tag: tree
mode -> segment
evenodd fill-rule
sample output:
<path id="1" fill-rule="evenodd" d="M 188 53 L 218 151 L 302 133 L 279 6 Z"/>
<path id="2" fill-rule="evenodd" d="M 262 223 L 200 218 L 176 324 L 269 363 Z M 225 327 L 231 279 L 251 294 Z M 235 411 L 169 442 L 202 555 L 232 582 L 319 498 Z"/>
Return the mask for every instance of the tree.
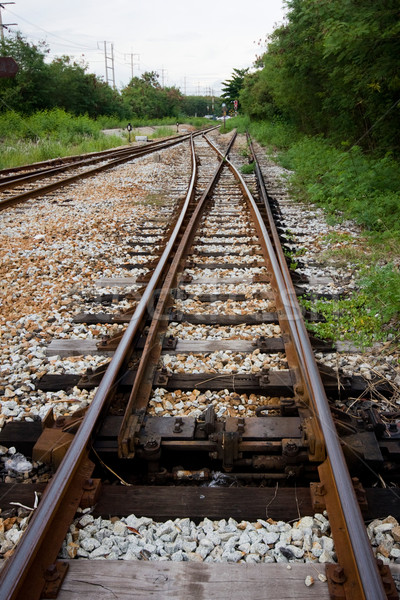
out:
<path id="1" fill-rule="evenodd" d="M 87 72 L 87 64 L 79 63 L 66 56 L 54 59 L 50 64 L 45 62 L 46 55 L 49 51 L 46 44 L 42 43 L 36 45 L 28 43 L 18 32 L 14 37 L 7 38 L 0 46 L 1 54 L 14 57 L 19 66 L 19 71 L 14 79 L 0 79 L 0 97 L 2 101 L 1 110 L 14 110 L 26 114 L 30 114 L 38 110 L 44 110 L 58 107 L 77 115 L 87 114 L 93 118 L 101 114 L 125 116 L 122 100 L 119 94 L 100 79 L 93 74 Z"/>
<path id="2" fill-rule="evenodd" d="M 266 70 L 260 70 L 245 76 L 244 84 L 239 96 L 239 100 L 243 110 L 247 114 L 252 118 L 259 120 L 264 119 L 269 119 L 279 112 L 275 104 L 272 96 L 269 90 L 268 83 L 266 80 Z"/>
<path id="3" fill-rule="evenodd" d="M 126 87 L 121 92 L 124 103 L 128 108 L 132 116 L 142 118 L 160 118 L 168 116 L 172 116 L 177 117 L 181 111 L 181 105 L 183 98 L 181 93 L 176 87 L 170 87 L 162 88 L 158 81 L 158 74 L 155 71 L 143 73 L 140 78 L 134 77 Z"/>
<path id="4" fill-rule="evenodd" d="M 94 119 L 99 115 L 113 115 L 125 117 L 121 96 L 107 84 L 93 74 L 87 73 L 87 64 L 74 62 L 67 55 L 52 61 L 49 67 L 52 85 L 55 87 L 51 97 L 52 106 L 63 108 L 67 111 L 77 115 L 87 114 Z"/>
<path id="5" fill-rule="evenodd" d="M 29 44 L 19 32 L 14 37 L 6 38 L 0 44 L 0 51 L 2 56 L 12 56 L 20 67 L 17 74 L 13 79 L 0 79 L 0 97 L 2 101 L 0 110 L 14 110 L 29 114 L 34 111 L 47 108 L 51 89 L 49 69 L 44 59 L 49 50 L 45 43 Z"/>
<path id="6" fill-rule="evenodd" d="M 238 69 L 234 68 L 232 78 L 222 83 L 222 88 L 223 92 L 220 96 L 225 99 L 229 105 L 230 102 L 232 105 L 235 100 L 239 100 L 240 93 L 243 87 L 245 77 L 249 70 L 248 68 L 244 69 Z"/>
<path id="7" fill-rule="evenodd" d="M 250 114 L 262 116 L 263 99 L 306 133 L 328 135 L 338 142 L 345 140 L 354 143 L 359 142 L 370 149 L 400 150 L 398 131 L 400 126 L 400 111 L 397 104 L 400 97 L 400 78 L 398 74 L 398 58 L 400 51 L 400 13 L 398 0 L 383 0 L 379 3 L 369 0 L 287 0 L 287 22 L 271 35 L 266 54 L 262 58 L 263 68 L 255 77 L 245 79 L 242 100 Z"/>

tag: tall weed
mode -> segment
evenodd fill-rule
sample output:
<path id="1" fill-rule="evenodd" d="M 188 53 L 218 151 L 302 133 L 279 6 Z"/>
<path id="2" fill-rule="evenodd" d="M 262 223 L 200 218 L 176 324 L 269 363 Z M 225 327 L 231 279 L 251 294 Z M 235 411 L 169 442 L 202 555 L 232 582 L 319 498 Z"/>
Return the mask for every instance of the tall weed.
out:
<path id="1" fill-rule="evenodd" d="M 338 336 L 340 329 L 340 319 L 345 313 L 343 336 L 364 343 L 369 343 L 386 337 L 400 321 L 400 273 L 399 269 L 400 233 L 400 164 L 391 155 L 376 157 L 364 154 L 358 146 L 350 147 L 345 141 L 340 148 L 322 136 L 309 137 L 294 131 L 292 126 L 284 123 L 251 123 L 250 130 L 257 139 L 270 150 L 275 150 L 274 156 L 283 166 L 293 171 L 290 180 L 293 198 L 315 203 L 324 208 L 331 220 L 338 222 L 344 219 L 352 219 L 362 226 L 366 234 L 370 263 L 365 266 L 365 256 L 357 257 L 352 250 L 352 262 L 359 271 L 358 288 L 351 297 L 339 302 L 323 302 L 308 308 L 321 311 L 326 318 L 325 324 L 311 325 L 321 335 L 335 338 L 335 328 Z"/>

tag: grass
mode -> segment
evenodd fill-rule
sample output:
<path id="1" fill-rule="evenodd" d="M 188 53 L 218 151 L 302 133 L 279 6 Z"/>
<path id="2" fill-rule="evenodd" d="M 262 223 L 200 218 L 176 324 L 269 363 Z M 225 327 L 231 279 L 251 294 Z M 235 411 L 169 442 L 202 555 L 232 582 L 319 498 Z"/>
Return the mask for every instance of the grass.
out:
<path id="1" fill-rule="evenodd" d="M 127 123 L 115 117 L 99 117 L 96 121 L 86 116 L 73 116 L 60 109 L 55 109 L 50 111 L 40 111 L 28 117 L 12 111 L 0 114 L 0 140 L 2 147 L 0 155 L 0 169 L 18 166 L 69 155 L 99 151 L 123 145 L 128 142 L 128 134 L 126 131 L 126 142 L 119 136 L 110 136 L 102 133 L 102 129 L 119 128 L 126 129 Z M 157 121 L 130 121 L 133 127 L 152 125 L 160 126 L 151 138 L 171 136 L 176 132 L 176 122 L 185 122 L 199 128 L 205 126 L 207 122 L 200 118 L 194 118 L 182 120 L 174 117 Z"/>
<path id="2" fill-rule="evenodd" d="M 302 304 L 307 310 L 323 316 L 325 320 L 321 322 L 308 322 L 306 327 L 321 339 L 328 340 L 334 340 L 351 341 L 361 348 L 371 347 L 377 342 L 383 342 L 395 339 L 395 329 L 385 324 L 379 313 L 375 313 L 373 309 L 369 304 L 369 298 L 367 292 L 359 292 L 350 297 L 334 300 L 321 300 L 312 301 L 303 299 Z"/>
<path id="3" fill-rule="evenodd" d="M 362 227 L 362 240 L 356 240 L 348 234 L 339 232 L 330 233 L 325 240 L 330 247 L 320 255 L 321 261 L 352 268 L 356 280 L 356 289 L 345 299 L 310 302 L 303 301 L 308 310 L 318 312 L 325 317 L 325 323 L 309 323 L 308 328 L 324 339 L 346 339 L 363 346 L 395 339 L 400 320 L 400 199 L 398 191 L 400 187 L 400 162 L 390 155 L 382 156 L 368 156 L 358 146 L 350 147 L 346 140 L 339 147 L 321 136 L 311 137 L 302 135 L 291 125 L 279 119 L 267 122 L 254 122 L 245 116 L 229 120 L 226 127 L 230 129 L 236 128 L 242 133 L 248 130 L 252 136 L 265 147 L 274 160 L 290 171 L 289 182 L 292 197 L 300 201 L 313 203 L 323 208 L 329 224 L 340 223 L 350 219 Z M 293 268 L 296 263 L 296 253 L 290 256 Z"/>
<path id="4" fill-rule="evenodd" d="M 107 136 L 101 133 L 101 124 L 85 116 L 75 117 L 58 108 L 50 111 L 41 111 L 29 117 L 24 116 L 14 112 L 0 113 L 0 137 L 2 144 L 2 150 L 0 156 L 0 168 L 12 167 L 69 155 L 103 150 L 112 147 L 120 146 L 123 142 L 119 136 Z"/>
<path id="5" fill-rule="evenodd" d="M 34 163 L 58 157 L 61 157 L 84 153 L 100 151 L 113 147 L 122 146 L 123 140 L 117 136 L 102 136 L 101 138 L 88 140 L 83 140 L 79 143 L 67 145 L 61 142 L 47 140 L 36 143 L 31 142 L 17 141 L 2 148 L 0 156 L 0 169 Z"/>
<path id="6" fill-rule="evenodd" d="M 176 124 L 173 128 L 173 126 L 159 126 L 154 133 L 149 136 L 148 135 L 149 139 L 157 139 L 166 137 L 170 137 L 174 135 L 179 135 L 176 131 Z"/>
<path id="7" fill-rule="evenodd" d="M 148 194 L 147 194 L 144 200 L 144 204 L 149 205 L 154 207 L 161 206 L 165 204 L 165 197 L 163 194 L 159 193 L 150 193 Z"/>
<path id="8" fill-rule="evenodd" d="M 360 273 L 358 289 L 346 298 L 313 301 L 302 299 L 302 305 L 308 310 L 324 316 L 325 322 L 308 322 L 308 328 L 321 338 L 328 340 L 350 340 L 360 347 L 371 347 L 377 342 L 398 341 L 398 325 L 400 318 L 400 272 L 390 264 L 380 266 L 376 264 L 368 267 L 364 266 Z"/>
<path id="9" fill-rule="evenodd" d="M 244 174 L 250 174 L 254 173 L 254 162 L 249 163 L 245 164 L 240 168 L 241 173 Z"/>

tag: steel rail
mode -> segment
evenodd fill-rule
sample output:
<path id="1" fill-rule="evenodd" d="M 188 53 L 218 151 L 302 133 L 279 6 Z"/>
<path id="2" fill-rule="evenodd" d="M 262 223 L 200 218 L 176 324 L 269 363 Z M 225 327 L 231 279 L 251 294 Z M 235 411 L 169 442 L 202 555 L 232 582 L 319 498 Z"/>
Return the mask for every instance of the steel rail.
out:
<path id="1" fill-rule="evenodd" d="M 162 287 L 152 320 L 138 367 L 118 437 L 119 457 L 134 457 L 134 435 L 135 423 L 130 424 L 130 418 L 134 410 L 144 415 L 148 402 L 151 390 L 151 384 L 146 377 L 149 362 L 152 353 L 156 352 L 156 342 L 161 322 L 165 313 L 171 290 L 176 283 L 177 274 L 194 236 L 200 219 L 205 209 L 206 203 L 216 184 L 224 166 L 224 159 L 228 154 L 236 138 L 236 133 L 233 134 L 227 149 L 225 155 L 219 164 L 195 208 L 176 251 Z M 157 348 L 161 353 L 161 343 Z"/>
<path id="2" fill-rule="evenodd" d="M 328 458 L 326 470 L 331 470 L 334 478 L 334 488 L 340 503 L 337 509 L 341 511 L 348 534 L 347 548 L 352 554 L 357 573 L 346 572 L 347 579 L 353 579 L 350 591 L 352 598 L 371 600 L 384 600 L 386 596 L 369 540 L 337 433 L 319 372 L 284 255 L 280 243 L 268 201 L 266 207 L 269 223 L 275 246 L 275 250 L 261 215 L 251 194 L 242 176 L 230 161 L 226 160 L 228 166 L 246 192 L 252 211 L 256 218 L 266 244 L 270 261 L 287 316 L 288 324 L 299 359 L 300 368 L 316 415 L 323 431 Z M 346 556 L 340 556 L 341 560 L 346 564 Z M 264 201 L 268 198 L 265 194 Z"/>
<path id="3" fill-rule="evenodd" d="M 168 140 L 154 143 L 151 147 L 147 146 L 146 147 L 132 148 L 129 154 L 112 160 L 104 165 L 90 169 L 55 182 L 53 182 L 35 189 L 26 191 L 4 200 L 0 200 L 0 211 L 15 205 L 19 203 L 48 193 L 77 181 L 94 175 L 134 159 L 155 151 L 171 147 L 187 140 L 192 136 L 197 136 L 203 134 L 202 130 L 191 134 L 185 134 L 178 137 L 168 138 Z M 56 169 L 62 169 L 67 170 L 79 167 L 77 163 L 64 167 L 59 167 Z"/>
<path id="4" fill-rule="evenodd" d="M 0 169 L 0 183 L 7 180 L 9 177 L 5 174 L 13 173 L 17 173 L 21 171 L 29 171 L 36 172 L 43 167 L 48 167 L 48 169 L 43 169 L 44 172 L 48 172 L 50 168 L 66 165 L 70 163 L 80 161 L 84 156 L 88 159 L 99 157 L 106 157 L 111 154 L 118 152 L 126 152 L 134 150 L 139 150 L 143 146 L 127 146 L 123 147 L 119 147 L 109 148 L 105 150 L 76 155 L 61 157 L 19 166 Z M 158 140 L 146 143 L 146 148 L 150 148 L 163 142 L 174 139 L 180 139 L 187 138 L 188 134 L 181 134 L 178 136 L 174 135 L 163 139 L 162 141 Z M 216 128 L 219 126 L 205 128 L 206 133 Z M 11 175 L 10 178 L 18 177 L 18 175 Z M 203 129 L 197 133 L 199 134 L 203 133 Z"/>
<path id="5" fill-rule="evenodd" d="M 46 536 L 50 534 L 58 515 L 57 509 L 68 500 L 69 487 L 74 481 L 78 472 L 84 468 L 88 446 L 101 414 L 107 403 L 109 395 L 117 380 L 121 369 L 131 350 L 134 339 L 139 330 L 139 326 L 151 302 L 160 279 L 170 257 L 174 243 L 179 234 L 190 200 L 197 170 L 193 139 L 191 134 L 190 139 L 192 163 L 192 173 L 187 196 L 179 218 L 168 243 L 122 338 L 106 371 L 90 406 L 71 444 L 54 476 L 46 488 L 40 503 L 18 545 L 14 554 L 10 557 L 0 575 L 1 600 L 29 600 L 26 595 L 30 576 L 43 577 L 44 570 L 49 566 L 45 559 L 41 561 L 40 547 Z M 32 572 L 33 567 L 37 569 L 36 560 L 38 560 L 43 573 Z M 37 600 L 40 596 L 36 594 L 28 597 Z"/>
<path id="6" fill-rule="evenodd" d="M 161 149 L 166 144 L 170 141 L 178 141 L 188 139 L 188 134 L 182 134 L 182 135 L 148 143 L 144 146 L 140 146 L 109 149 L 100 153 L 76 156 L 65 164 L 52 166 L 47 169 L 42 169 L 17 175 L 11 175 L 1 178 L 0 172 L 0 192 L 5 189 L 32 182 L 59 174 L 64 172 L 93 164 L 110 159 L 115 159 L 126 156 L 133 157 L 142 155 L 143 150 L 150 151 Z"/>
<path id="7" fill-rule="evenodd" d="M 141 147 L 115 148 L 96 153 L 77 155 L 64 162 L 56 162 L 47 165 L 47 168 L 37 168 L 45 163 L 37 163 L 38 167 L 34 168 L 29 166 L 21 167 L 18 172 L 8 175 L 2 176 L 2 171 L 0 171 L 0 191 L 6 189 L 25 183 L 34 181 L 76 168 L 99 162 L 106 160 L 111 157 L 116 157 L 138 151 Z M 155 143 L 150 144 L 146 144 L 146 148 L 151 148 Z"/>
<path id="8" fill-rule="evenodd" d="M 8 175 L 11 174 L 16 174 L 15 176 L 22 171 L 27 171 L 36 172 L 42 169 L 46 171 L 56 166 L 62 166 L 81 159 L 84 156 L 89 157 L 87 158 L 110 154 L 118 148 L 110 148 L 105 150 L 77 155 L 73 155 L 51 159 L 43 161 L 12 167 L 5 168 L 0 170 L 0 181 L 6 180 L 9 176 L 14 178 L 14 175 Z M 44 168 L 48 166 L 48 169 Z"/>

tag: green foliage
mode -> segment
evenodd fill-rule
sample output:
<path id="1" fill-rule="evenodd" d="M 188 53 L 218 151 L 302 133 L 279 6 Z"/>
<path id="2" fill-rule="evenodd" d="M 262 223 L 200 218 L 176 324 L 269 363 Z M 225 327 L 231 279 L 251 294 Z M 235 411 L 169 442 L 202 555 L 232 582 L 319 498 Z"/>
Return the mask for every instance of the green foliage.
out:
<path id="1" fill-rule="evenodd" d="M 15 112 L 0 113 L 0 138 L 2 142 L 2 151 L 0 155 L 0 168 L 16 166 L 49 159 L 55 157 L 101 150 L 121 145 L 121 137 L 106 136 L 102 134 L 100 124 L 86 116 L 75 117 L 60 109 L 54 109 L 50 111 L 40 111 L 28 117 Z"/>
<path id="2" fill-rule="evenodd" d="M 0 114 L 0 140 L 2 144 L 2 150 L 0 154 L 0 168 L 12 167 L 62 156 L 102 150 L 113 147 L 120 146 L 124 143 L 120 136 L 103 135 L 101 129 L 126 128 L 127 120 L 121 120 L 117 117 L 110 117 L 104 116 L 96 120 L 91 119 L 86 115 L 76 117 L 60 109 L 38 111 L 28 117 L 14 111 Z M 135 127 L 150 125 L 159 126 L 153 137 L 172 136 L 176 131 L 176 119 L 170 117 L 155 121 L 150 121 L 143 119 L 131 123 Z M 207 124 L 203 118 L 185 119 L 185 122 L 198 127 L 203 127 Z"/>
<path id="3" fill-rule="evenodd" d="M 364 227 L 368 236 L 363 244 L 364 252 L 355 246 L 351 236 L 338 232 L 329 233 L 325 240 L 332 246 L 320 257 L 324 260 L 333 259 L 335 264 L 352 264 L 355 272 L 359 274 L 357 281 L 358 289 L 349 298 L 314 302 L 304 301 L 304 307 L 325 316 L 325 323 L 308 323 L 308 328 L 322 338 L 350 340 L 364 346 L 393 337 L 396 324 L 400 321 L 400 271 L 394 264 L 386 264 L 391 256 L 398 256 L 400 245 L 400 201 L 398 194 L 400 183 L 400 171 L 398 161 L 389 155 L 375 158 L 364 154 L 359 147 L 348 148 L 348 143 L 339 148 L 321 136 L 311 137 L 298 134 L 292 126 L 279 121 L 278 123 L 250 122 L 250 131 L 262 143 L 274 151 L 275 155 L 284 166 L 293 170 L 289 179 L 294 197 L 316 203 L 323 207 L 334 223 L 347 217 L 354 219 Z M 292 262 L 291 267 L 295 269 L 298 253 L 286 253 Z M 277 148 L 282 150 L 276 155 Z"/>
<path id="4" fill-rule="evenodd" d="M 83 116 L 75 117 L 61 109 L 39 111 L 30 116 L 25 116 L 14 111 L 4 113 L 0 113 L 0 138 L 10 140 L 16 140 L 20 139 L 31 140 L 38 140 L 49 137 L 57 141 L 61 141 L 67 143 L 74 143 L 75 140 L 85 136 L 98 137 L 100 133 L 100 125 L 87 116 Z"/>
<path id="5" fill-rule="evenodd" d="M 318 300 L 314 302 L 302 299 L 301 303 L 305 309 L 323 316 L 325 320 L 321 322 L 308 322 L 306 327 L 320 338 L 327 340 L 334 340 L 351 341 L 363 347 L 370 346 L 377 342 L 381 342 L 394 337 L 394 329 L 386 324 L 386 320 L 380 314 L 376 313 L 371 303 L 371 296 L 362 291 L 351 295 L 353 297 L 336 300 Z"/>
<path id="6" fill-rule="evenodd" d="M 338 218 L 342 217 L 351 218 L 371 232 L 376 238 L 382 240 L 393 238 L 400 241 L 400 200 L 398 194 L 400 183 L 400 171 L 398 162 L 389 156 L 374 158 L 364 155 L 359 147 L 354 147 L 347 151 L 336 148 L 325 139 L 318 137 L 302 137 L 288 149 L 279 155 L 281 163 L 286 167 L 294 170 L 291 180 L 293 188 L 303 199 L 307 199 L 320 205 Z"/>
<path id="7" fill-rule="evenodd" d="M 284 149 L 292 146 L 293 142 L 300 137 L 298 132 L 294 125 L 289 124 L 279 117 L 276 117 L 270 121 L 251 122 L 249 129 L 250 134 L 254 136 L 261 144 L 265 145 L 270 152 L 275 152 L 279 149 Z"/>
<path id="8" fill-rule="evenodd" d="M 140 78 L 134 77 L 121 93 L 112 88 L 99 77 L 87 72 L 87 65 L 82 61 L 75 61 L 67 56 L 59 57 L 50 62 L 46 58 L 50 50 L 45 43 L 31 44 L 20 34 L 11 34 L 0 43 L 0 55 L 13 57 L 19 65 L 19 70 L 15 78 L 0 78 L 0 112 L 13 111 L 26 115 L 55 108 L 61 108 L 74 115 L 87 115 L 92 118 L 101 120 L 104 128 L 126 127 L 127 122 L 143 124 L 143 121 L 168 118 L 172 119 L 170 124 L 186 121 L 188 117 L 201 117 L 212 112 L 221 114 L 221 99 L 202 96 L 185 96 L 175 87 L 160 87 L 157 73 L 153 71 L 144 73 Z"/>
<path id="9" fill-rule="evenodd" d="M 158 74 L 153 71 L 151 72 L 145 72 L 140 78 L 134 77 L 121 93 L 122 99 L 132 118 L 144 118 L 157 119 L 169 116 L 173 116 L 177 118 L 181 112 L 181 105 L 183 97 L 180 91 L 176 87 L 165 88 L 161 87 L 158 81 Z"/>
<path id="10" fill-rule="evenodd" d="M 360 283 L 361 287 L 368 299 L 368 303 L 374 313 L 379 317 L 379 321 L 385 323 L 400 321 L 400 269 L 392 264 L 382 265 L 372 265 L 362 271 Z"/>
<path id="11" fill-rule="evenodd" d="M 49 51 L 44 42 L 37 45 L 29 44 L 19 33 L 12 37 L 7 37 L 0 44 L 0 55 L 13 57 L 19 66 L 18 74 L 13 78 L 0 79 L 0 97 L 1 101 L 0 110 L 10 110 L 23 111 L 28 114 L 39 109 L 48 108 L 48 100 L 50 96 L 51 86 L 49 68 L 45 61 L 45 56 Z"/>
<path id="12" fill-rule="evenodd" d="M 203 117 L 206 115 L 220 115 L 222 111 L 221 107 L 222 99 L 217 97 L 203 96 L 183 96 L 181 105 L 180 107 L 182 115 L 182 119 L 185 119 L 187 116 L 192 117 Z"/>
<path id="13" fill-rule="evenodd" d="M 266 80 L 267 75 L 265 69 L 250 74 L 246 74 L 239 96 L 242 110 L 253 119 L 262 120 L 271 120 L 279 112 L 273 98 Z"/>
<path id="14" fill-rule="evenodd" d="M 240 133 L 246 133 L 250 126 L 250 117 L 243 115 L 245 116 L 238 116 L 234 118 L 228 119 L 226 122 L 226 131 L 231 131 L 235 129 Z"/>
<path id="15" fill-rule="evenodd" d="M 246 174 L 250 174 L 254 173 L 254 162 L 249 163 L 245 164 L 240 168 L 241 173 Z"/>
<path id="16" fill-rule="evenodd" d="M 400 151 L 399 131 L 400 125 L 400 78 L 398 72 L 398 57 L 400 53 L 400 25 L 398 0 L 386 0 L 379 2 L 352 0 L 287 0 L 288 13 L 285 25 L 277 28 L 270 38 L 267 51 L 256 63 L 262 69 L 245 77 L 241 98 L 244 111 L 255 119 L 268 119 L 279 115 L 309 135 L 322 134 L 327 135 L 338 143 L 347 140 L 384 155 L 387 150 Z"/>
<path id="17" fill-rule="evenodd" d="M 36 45 L 28 43 L 18 32 L 15 36 L 7 37 L 0 45 L 0 51 L 3 56 L 12 56 L 19 65 L 19 70 L 15 78 L 5 79 L 0 79 L 0 110 L 14 110 L 28 115 L 38 110 L 46 110 L 58 107 L 77 115 L 87 114 L 94 118 L 100 114 L 117 115 L 121 118 L 125 115 L 122 101 L 118 93 L 112 89 L 99 78 L 92 74 L 87 73 L 87 66 L 83 63 L 78 63 L 65 56 L 55 59 L 49 63 L 44 60 L 49 51 L 48 47 L 43 43 Z"/>
<path id="18" fill-rule="evenodd" d="M 157 128 L 154 133 L 149 136 L 150 139 L 157 139 L 165 137 L 170 137 L 176 134 L 176 126 L 160 126 L 162 127 L 157 127 Z"/>
<path id="19" fill-rule="evenodd" d="M 239 101 L 240 93 L 243 87 L 245 77 L 249 70 L 248 68 L 244 69 L 238 69 L 234 68 L 233 73 L 231 79 L 226 81 L 222 83 L 223 94 L 221 95 L 228 105 L 228 109 L 233 108 L 233 102 L 236 100 Z"/>
<path id="20" fill-rule="evenodd" d="M 400 319 L 400 272 L 392 263 L 384 266 L 376 265 L 363 269 L 361 278 L 359 282 L 360 288 L 349 297 L 337 300 L 319 300 L 312 302 L 304 299 L 300 302 L 308 310 L 323 315 L 325 322 L 308 322 L 308 328 L 323 339 L 352 341 L 362 346 L 370 346 L 376 342 L 383 342 L 395 338 L 396 334 L 396 324 Z"/>

